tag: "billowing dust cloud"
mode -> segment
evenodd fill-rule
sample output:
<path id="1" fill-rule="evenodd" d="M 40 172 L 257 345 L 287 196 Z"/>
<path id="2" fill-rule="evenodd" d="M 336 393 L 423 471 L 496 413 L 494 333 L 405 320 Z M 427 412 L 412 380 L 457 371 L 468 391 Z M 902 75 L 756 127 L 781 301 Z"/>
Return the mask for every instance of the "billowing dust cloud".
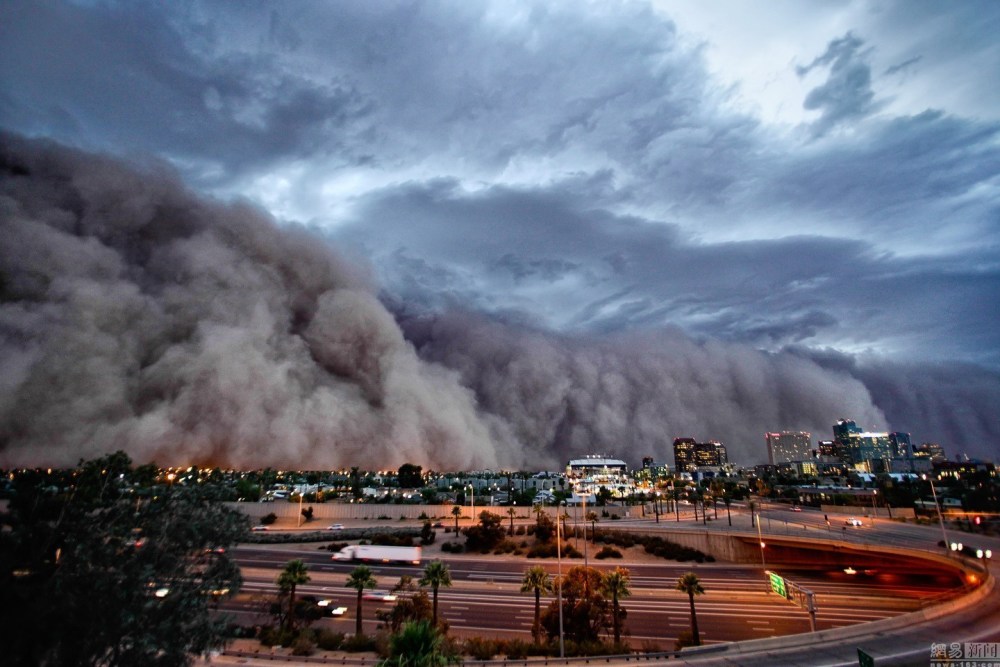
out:
<path id="1" fill-rule="evenodd" d="M 503 417 L 519 440 L 548 446 L 560 460 L 595 452 L 622 456 L 635 466 L 644 455 L 673 466 L 672 444 L 674 437 L 693 437 L 700 441 L 719 440 L 726 444 L 730 459 L 745 466 L 768 461 L 763 437 L 767 431 L 790 429 L 812 431 L 814 440 L 832 438 L 832 423 L 845 414 L 860 424 L 885 426 L 885 418 L 863 384 L 846 373 L 824 369 L 812 361 L 790 354 L 769 354 L 741 345 L 696 342 L 676 330 L 591 340 L 565 337 L 499 324 L 474 315 L 451 314 L 402 321 L 408 338 L 417 346 L 422 357 L 460 371 L 463 384 L 474 388 L 483 408 Z"/>
<path id="2" fill-rule="evenodd" d="M 259 211 L 245 205 L 225 206 L 194 197 L 163 167 L 128 168 L 111 160 L 3 135 L 0 216 L 2 220 L 0 334 L 0 464 L 67 464 L 122 448 L 138 461 L 327 469 L 347 465 L 375 468 L 410 462 L 451 469 L 509 465 L 535 460 L 518 448 L 496 419 L 477 413 L 473 393 L 459 385 L 456 373 L 419 359 L 361 274 L 313 236 L 294 228 L 281 228 Z"/>
<path id="3" fill-rule="evenodd" d="M 163 166 L 133 166 L 51 145 L 2 135 L 0 197 L 0 464 L 61 465 L 122 448 L 139 462 L 326 469 L 355 465 L 372 470 L 410 462 L 436 469 L 560 466 L 569 457 L 601 452 L 635 463 L 646 454 L 671 464 L 670 443 L 678 436 L 723 440 L 738 464 L 764 461 L 763 432 L 787 428 L 812 430 L 815 438 L 827 437 L 832 422 L 843 415 L 868 426 L 886 422 L 861 381 L 799 355 L 763 353 L 744 346 L 694 342 L 676 331 L 595 341 L 526 330 L 462 313 L 410 318 L 401 326 L 375 296 L 367 275 L 302 228 L 276 225 L 267 215 L 248 205 L 223 205 L 193 195 Z"/>

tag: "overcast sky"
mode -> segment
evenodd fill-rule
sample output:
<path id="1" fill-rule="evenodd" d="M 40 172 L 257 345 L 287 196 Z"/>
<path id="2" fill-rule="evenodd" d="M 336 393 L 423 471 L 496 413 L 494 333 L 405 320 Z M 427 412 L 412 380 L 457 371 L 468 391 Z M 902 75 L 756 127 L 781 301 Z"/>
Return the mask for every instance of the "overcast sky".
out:
<path id="1" fill-rule="evenodd" d="M 935 368 L 937 385 L 974 375 L 987 398 L 975 417 L 978 434 L 995 435 L 1000 379 L 1000 8 L 997 2 L 555 2 L 383 2 L 205 3 L 7 2 L 0 4 L 0 126 L 16 133 L 141 160 L 150 156 L 171 162 L 194 189 L 224 199 L 247 198 L 282 221 L 304 223 L 370 263 L 385 299 L 410 312 L 471 311 L 572 339 L 679 330 L 695 341 L 717 341 L 774 353 L 791 350 L 861 376 L 877 368 L 897 375 L 879 380 L 884 396 L 904 396 L 922 368 Z M 961 421 L 949 429 L 903 423 L 871 425 L 914 431 L 915 440 L 958 438 Z M 980 453 L 995 450 L 996 441 L 971 447 Z M 893 414 L 888 397 L 878 407 Z"/>

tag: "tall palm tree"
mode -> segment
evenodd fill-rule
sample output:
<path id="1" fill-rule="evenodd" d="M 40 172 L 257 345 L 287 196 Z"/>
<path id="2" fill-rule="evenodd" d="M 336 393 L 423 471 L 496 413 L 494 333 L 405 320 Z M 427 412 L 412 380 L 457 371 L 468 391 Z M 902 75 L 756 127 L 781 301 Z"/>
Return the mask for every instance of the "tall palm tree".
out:
<path id="1" fill-rule="evenodd" d="M 438 621 L 438 592 L 440 586 L 450 587 L 452 583 L 448 566 L 440 560 L 436 560 L 429 563 L 426 567 L 423 575 L 418 583 L 421 586 L 431 585 L 433 594 L 432 619 L 433 624 L 436 628 Z"/>
<path id="2" fill-rule="evenodd" d="M 591 522 L 592 526 L 591 536 L 591 540 L 596 543 L 596 523 L 599 519 L 598 514 L 594 511 L 589 511 L 586 516 L 586 520 Z"/>
<path id="3" fill-rule="evenodd" d="M 514 536 L 514 519 L 516 515 L 516 510 L 512 505 L 507 512 L 510 518 L 510 530 L 509 535 Z"/>
<path id="4" fill-rule="evenodd" d="M 602 579 L 603 592 L 612 598 L 613 614 L 613 626 L 614 640 L 616 645 L 620 643 L 621 635 L 621 615 L 619 605 L 619 601 L 631 595 L 629 570 L 617 566 L 614 570 L 606 573 Z"/>
<path id="5" fill-rule="evenodd" d="M 310 581 L 310 577 L 307 572 L 307 567 L 303 561 L 298 558 L 287 563 L 278 577 L 277 582 L 282 591 L 288 591 L 289 595 L 289 603 L 288 612 L 286 618 L 286 627 L 291 630 L 294 625 L 294 620 L 296 589 L 298 585 L 302 585 Z"/>
<path id="6" fill-rule="evenodd" d="M 362 601 L 364 589 L 372 589 L 376 587 L 377 581 L 371 569 L 368 566 L 362 565 L 355 568 L 349 575 L 345 587 L 356 589 L 357 593 L 356 628 L 356 635 L 362 635 Z"/>
<path id="7" fill-rule="evenodd" d="M 532 634 L 536 644 L 540 643 L 541 631 L 540 612 L 540 597 L 543 592 L 548 592 L 552 590 L 552 580 L 550 576 L 542 566 L 533 566 L 526 570 L 522 581 L 521 592 L 534 592 L 535 596 L 535 607 L 534 620 L 532 628 Z"/>
<path id="8" fill-rule="evenodd" d="M 460 506 L 456 505 L 452 509 L 451 513 L 455 518 L 455 533 L 457 539 L 459 528 L 459 519 L 462 514 L 462 510 Z"/>
<path id="9" fill-rule="evenodd" d="M 696 574 L 692 572 L 687 572 L 678 579 L 675 589 L 687 593 L 689 597 L 691 624 L 694 646 L 700 646 L 700 639 L 695 608 L 694 599 L 695 595 L 700 595 L 706 593 L 700 581 Z"/>

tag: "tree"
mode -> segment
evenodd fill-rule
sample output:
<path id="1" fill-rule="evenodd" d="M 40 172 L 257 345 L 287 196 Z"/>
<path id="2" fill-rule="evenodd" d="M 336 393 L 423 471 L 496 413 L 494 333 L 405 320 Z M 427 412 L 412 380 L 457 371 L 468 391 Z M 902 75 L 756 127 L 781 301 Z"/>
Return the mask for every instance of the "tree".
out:
<path id="1" fill-rule="evenodd" d="M 501 516 L 484 510 L 479 516 L 479 523 L 463 530 L 466 537 L 466 550 L 473 551 L 491 549 L 503 540 L 504 534 Z"/>
<path id="2" fill-rule="evenodd" d="M 389 611 L 377 610 L 376 617 L 387 625 L 392 633 L 399 632 L 403 625 L 409 622 L 423 620 L 428 622 L 431 618 L 431 603 L 426 593 L 417 589 L 412 576 L 404 574 L 392 589 L 393 592 L 399 594 L 395 603 Z"/>
<path id="3" fill-rule="evenodd" d="M 405 463 L 397 470 L 397 480 L 400 488 L 418 488 L 423 486 L 422 467 L 415 464 Z"/>
<path id="4" fill-rule="evenodd" d="M 435 627 L 438 623 L 438 594 L 440 586 L 450 587 L 452 584 L 449 567 L 443 562 L 438 559 L 429 563 L 425 568 L 424 573 L 419 582 L 419 586 L 431 586 L 433 595 L 432 620 Z"/>
<path id="5" fill-rule="evenodd" d="M 455 532 L 457 538 L 459 529 L 459 519 L 462 514 L 462 510 L 460 506 L 457 505 L 452 508 L 451 513 L 455 518 Z"/>
<path id="6" fill-rule="evenodd" d="M 362 635 L 362 602 L 364 589 L 372 589 L 376 587 L 377 581 L 371 569 L 368 566 L 362 565 L 353 569 L 348 577 L 345 587 L 352 588 L 357 591 L 356 618 L 356 635 Z"/>
<path id="7" fill-rule="evenodd" d="M 586 516 L 586 520 L 591 522 L 592 524 L 591 539 L 596 543 L 596 522 L 600 519 L 597 513 L 593 511 L 589 511 Z"/>
<path id="8" fill-rule="evenodd" d="M 383 661 L 377 667 L 441 667 L 445 665 L 460 662 L 459 657 L 447 651 L 441 634 L 434 625 L 425 620 L 406 622 L 399 632 L 391 637 L 389 643 L 389 656 Z"/>
<path id="9" fill-rule="evenodd" d="M 624 614 L 619 605 L 620 600 L 631 596 L 630 583 L 630 574 L 628 570 L 617 566 L 615 569 L 603 575 L 602 589 L 605 594 L 610 596 L 612 600 L 612 620 L 614 641 L 617 646 L 621 640 L 621 624 Z"/>
<path id="10" fill-rule="evenodd" d="M 514 536 L 514 520 L 516 516 L 516 508 L 512 506 L 508 508 L 507 514 L 508 514 L 510 518 L 510 527 L 509 534 Z"/>
<path id="11" fill-rule="evenodd" d="M 565 638 L 578 643 L 600 642 L 600 635 L 609 628 L 611 608 L 601 589 L 602 575 L 598 569 L 581 566 L 574 566 L 562 578 L 563 628 Z M 559 607 L 558 600 L 553 600 L 542 616 L 541 622 L 550 638 L 559 637 Z"/>
<path id="12" fill-rule="evenodd" d="M 694 599 L 695 595 L 700 595 L 706 593 L 700 581 L 696 574 L 692 572 L 687 572 L 678 579 L 675 589 L 687 593 L 689 597 L 691 624 L 691 630 L 693 637 L 694 646 L 700 646 L 700 639 L 695 608 Z"/>
<path id="13" fill-rule="evenodd" d="M 540 621 L 541 615 L 540 598 L 542 593 L 550 592 L 552 589 L 552 581 L 550 576 L 542 566 L 533 566 L 526 571 L 522 580 L 521 592 L 534 592 L 535 596 L 535 609 L 534 620 L 532 628 L 532 634 L 536 644 L 540 643 L 541 635 L 541 625 Z"/>
<path id="14" fill-rule="evenodd" d="M 310 577 L 307 572 L 307 568 L 304 562 L 298 558 L 287 563 L 278 577 L 277 582 L 281 591 L 289 593 L 288 612 L 286 618 L 286 628 L 291 631 L 294 627 L 296 587 L 302 585 L 310 581 Z"/>
<path id="15" fill-rule="evenodd" d="M 12 481 L 12 493 L 6 512 L 0 514 L 0 624 L 5 634 L 3 662 L 7 665 L 105 665 L 111 667 L 142 664 L 168 666 L 191 664 L 193 657 L 225 645 L 227 618 L 210 613 L 221 599 L 234 595 L 243 583 L 238 567 L 228 556 L 229 547 L 247 538 L 250 524 L 245 516 L 215 501 L 218 490 L 208 485 L 136 487 L 130 460 L 122 451 L 78 466 L 75 470 L 19 472 Z"/>
<path id="16" fill-rule="evenodd" d="M 548 542 L 555 534 L 556 530 L 556 526 L 554 522 L 541 508 L 536 515 L 535 538 L 541 542 Z"/>

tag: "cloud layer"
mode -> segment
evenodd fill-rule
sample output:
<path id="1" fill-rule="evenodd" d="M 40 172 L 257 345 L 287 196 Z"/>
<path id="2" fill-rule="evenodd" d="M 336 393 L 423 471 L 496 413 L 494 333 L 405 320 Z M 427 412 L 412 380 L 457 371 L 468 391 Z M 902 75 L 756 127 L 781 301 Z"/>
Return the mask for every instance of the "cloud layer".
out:
<path id="1" fill-rule="evenodd" d="M 464 468 L 535 461 L 535 455 L 522 453 L 499 425 L 478 413 L 472 393 L 459 385 L 454 373 L 419 360 L 391 316 L 375 298 L 362 275 L 315 238 L 296 228 L 278 228 L 266 215 L 246 205 L 223 206 L 192 197 L 172 175 L 155 166 L 139 173 L 106 159 L 4 136 L 0 197 L 2 296 L 0 307 L 0 462 L 66 464 L 122 447 L 137 459 L 170 463 L 201 462 L 221 465 L 326 468 L 351 465 L 391 466 L 414 460 L 433 467 Z"/>
<path id="2" fill-rule="evenodd" d="M 810 6 L 777 0 L 766 14 L 739 0 L 712 5 L 631 1 L 612 4 L 544 1 L 228 4 L 187 1 L 153 4 L 46 2 L 0 3 L 0 128 L 143 161 L 152 157 L 170 162 L 188 186 L 221 199 L 249 200 L 293 230 L 310 229 L 371 268 L 371 288 L 348 287 L 352 299 L 307 297 L 318 313 L 359 313 L 352 334 L 320 325 L 290 331 L 322 373 L 345 377 L 372 414 L 392 407 L 380 358 L 413 355 L 370 296 L 374 292 L 405 322 L 437 322 L 436 335 L 420 339 L 422 352 L 463 377 L 451 433 L 465 420 L 486 435 L 499 460 L 523 460 L 593 443 L 583 436 L 550 439 L 547 417 L 506 410 L 491 386 L 521 387 L 516 376 L 491 382 L 468 369 L 491 367 L 455 322 L 472 322 L 500 345 L 526 337 L 553 350 L 549 365 L 587 384 L 562 351 L 616 360 L 599 366 L 651 391 L 650 381 L 631 375 L 630 345 L 704 359 L 714 381 L 735 387 L 722 370 L 759 364 L 772 381 L 806 374 L 827 388 L 846 378 L 845 408 L 821 401 L 797 417 L 727 393 L 724 404 L 755 409 L 784 423 L 741 422 L 765 431 L 804 423 L 821 435 L 840 416 L 913 432 L 915 441 L 938 440 L 950 451 L 997 456 L 1000 379 L 1000 292 L 1000 87 L 999 6 L 990 0 L 847 2 Z M 678 412 L 662 423 L 663 432 L 753 442 L 761 433 L 736 433 L 732 423 L 679 421 L 687 408 L 665 400 Z M 602 451 L 624 446 L 621 433 L 588 422 L 571 432 L 608 435 Z M 675 383 L 700 380 L 664 360 L 659 366 Z M 352 356 L 365 331 L 376 332 L 368 358 Z M 413 373 L 449 374 L 438 365 L 413 362 Z M 34 356 L 4 362 L 26 374 Z"/>

